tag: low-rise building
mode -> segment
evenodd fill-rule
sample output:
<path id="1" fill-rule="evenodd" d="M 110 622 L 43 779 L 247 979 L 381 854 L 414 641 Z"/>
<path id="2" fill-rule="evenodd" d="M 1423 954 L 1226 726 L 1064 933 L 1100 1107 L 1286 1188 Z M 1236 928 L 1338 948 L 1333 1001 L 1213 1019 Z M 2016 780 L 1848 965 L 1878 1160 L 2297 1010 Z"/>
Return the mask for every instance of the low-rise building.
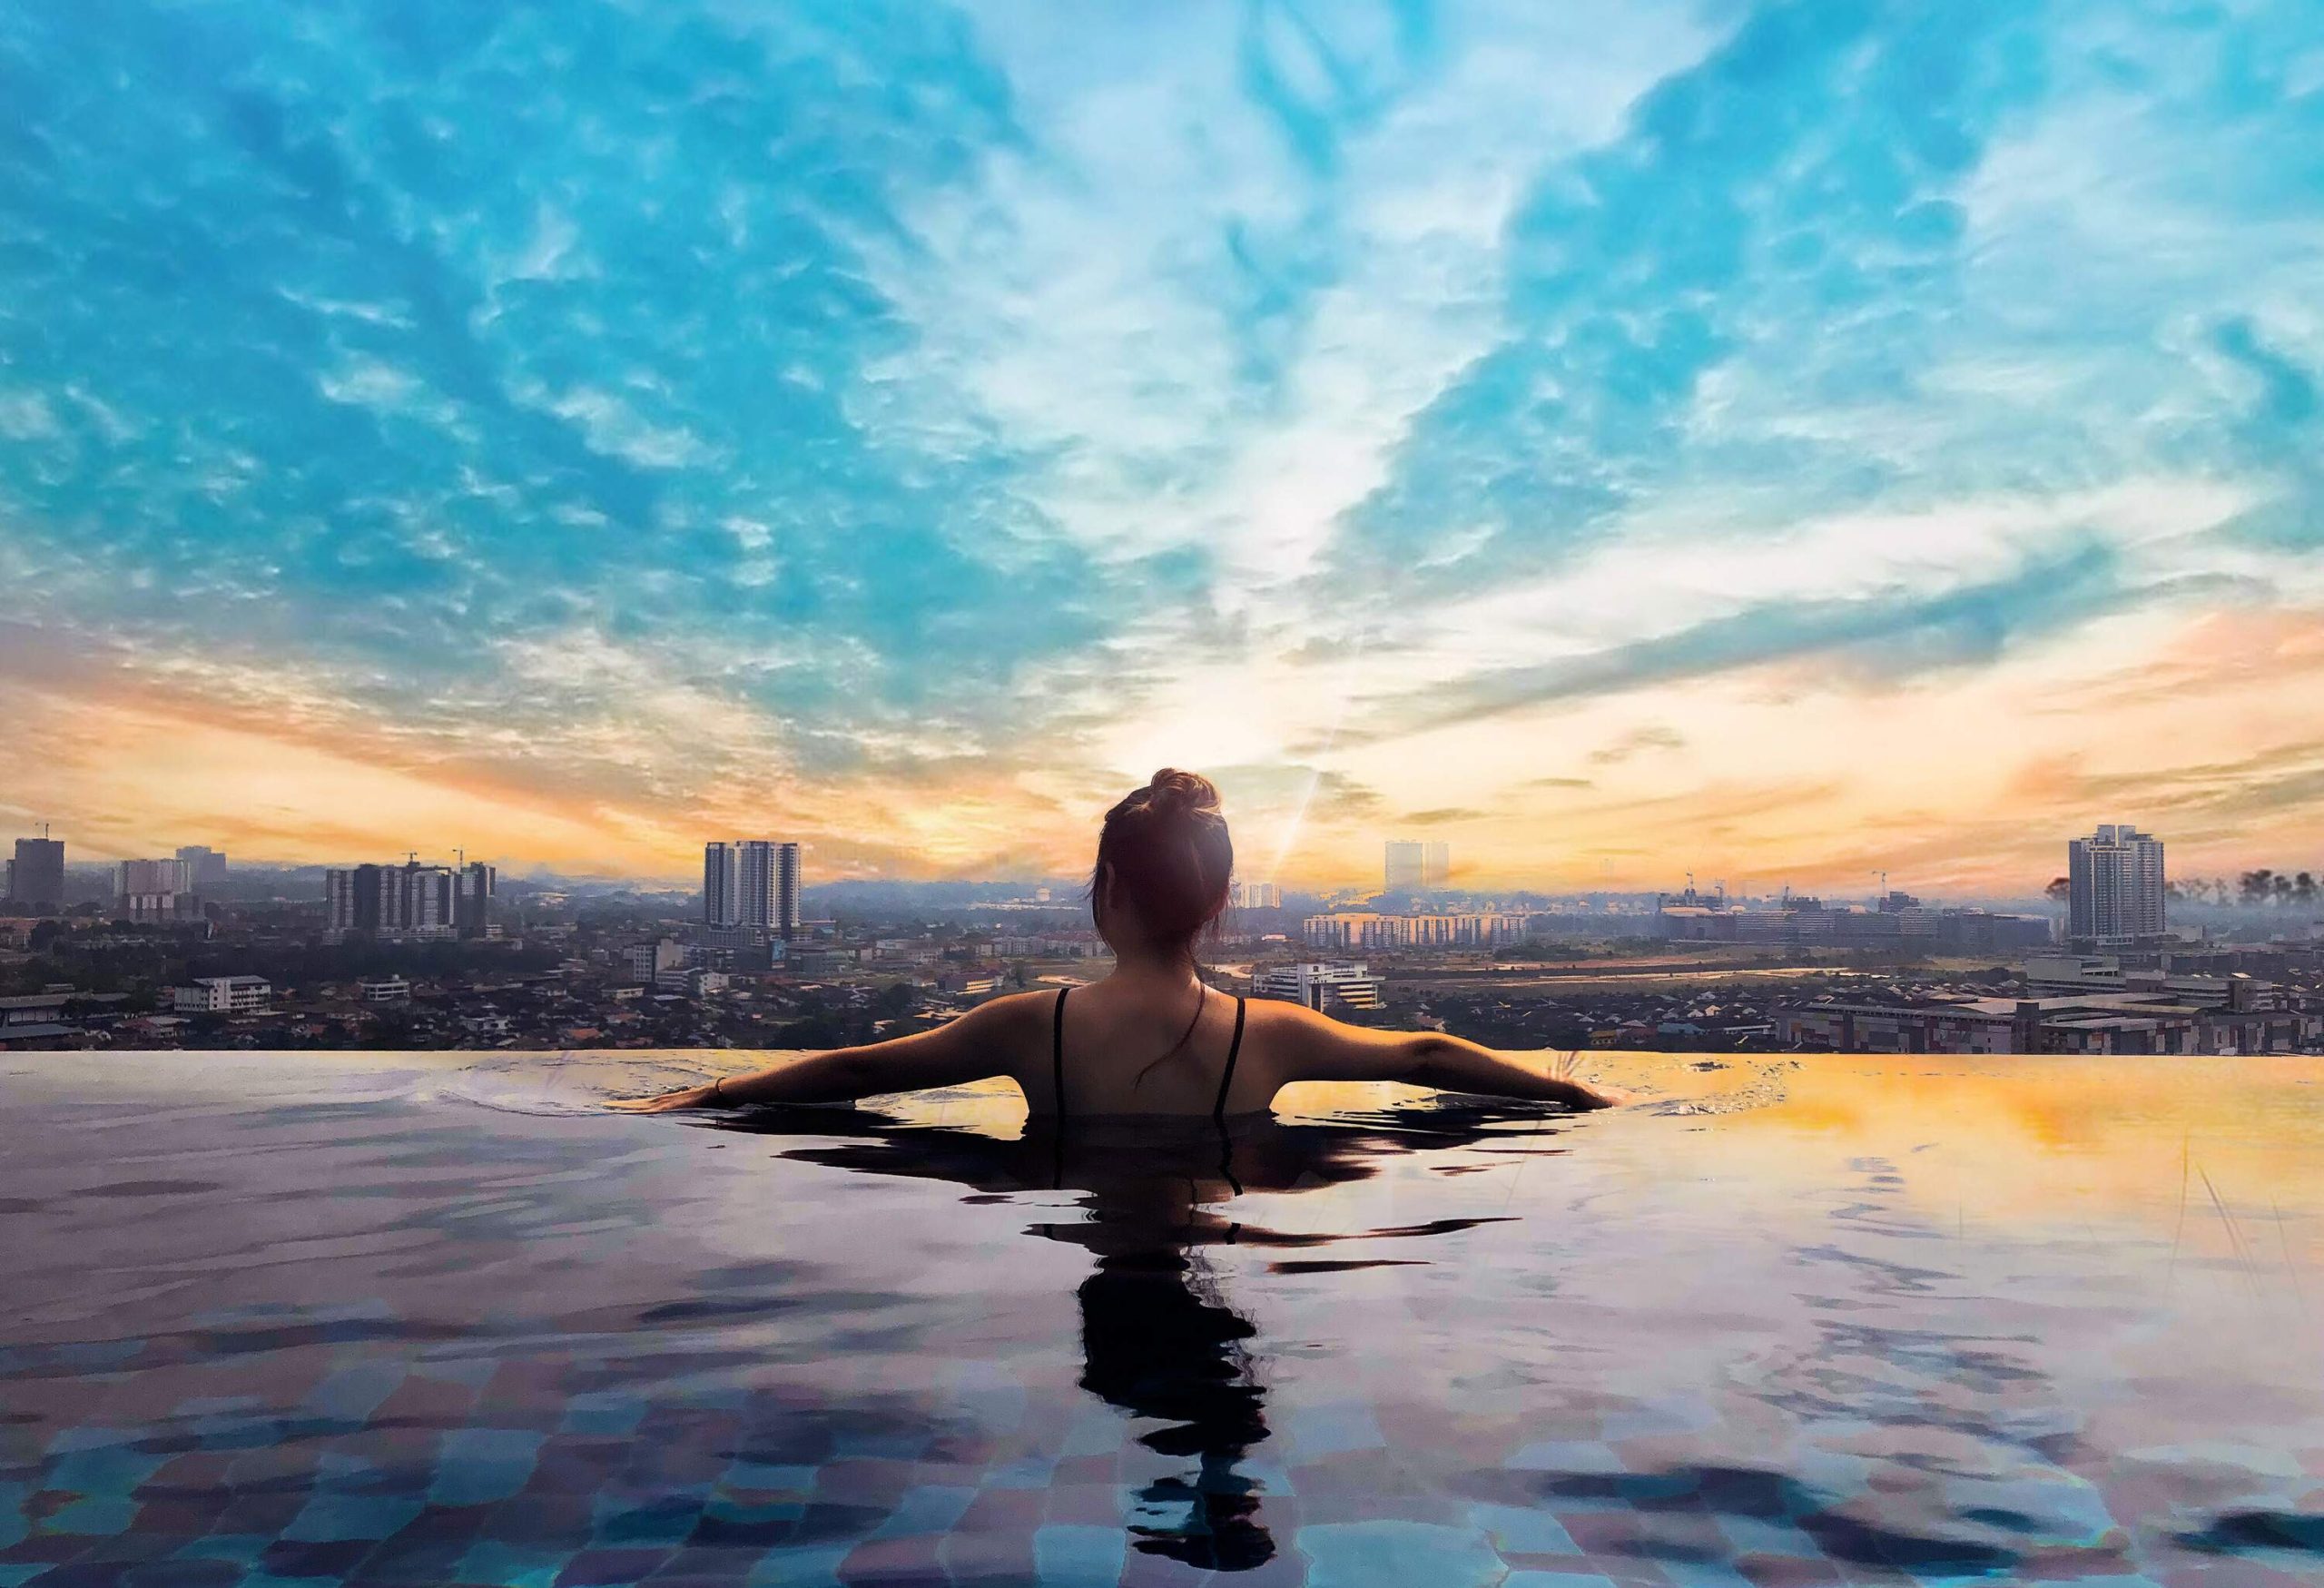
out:
<path id="1" fill-rule="evenodd" d="M 1792 900 L 1780 909 L 1746 909 L 1691 891 L 1665 898 L 1654 912 L 1654 935 L 1681 942 L 1789 943 L 1846 949 L 1898 950 L 1922 953 L 1970 953 L 2021 952 L 2050 943 L 2053 926 L 2046 917 L 2000 913 L 1975 908 L 1926 907 L 1905 895 L 1893 895 L 1875 910 L 1828 908 L 1817 899 Z"/>
<path id="2" fill-rule="evenodd" d="M 1317 1011 L 1335 1009 L 1376 1010 L 1385 1007 L 1382 982 L 1362 963 L 1303 962 L 1259 968 L 1253 976 L 1253 996 L 1300 1003 Z"/>
<path id="3" fill-rule="evenodd" d="M 2324 1020 L 2246 995 L 2226 1005 L 2199 1005 L 2163 992 L 2098 991 L 2034 997 L 1903 997 L 1887 1000 L 1827 999 L 1775 1011 L 1776 1035 L 1788 1044 L 1838 1051 L 2015 1054 L 2204 1055 L 2289 1052 L 2316 1041 Z"/>
<path id="4" fill-rule="evenodd" d="M 641 982 L 654 982 L 663 972 L 680 969 L 688 962 L 687 948 L 674 939 L 665 937 L 654 943 L 632 945 L 624 951 L 625 962 L 631 976 Z"/>
<path id="5" fill-rule="evenodd" d="M 724 991 L 730 984 L 731 978 L 727 973 L 698 966 L 676 966 L 659 971 L 654 978 L 654 985 L 659 991 L 678 993 L 695 999 Z"/>
<path id="6" fill-rule="evenodd" d="M 357 984 L 360 1000 L 366 1005 L 374 1005 L 409 1002 L 411 995 L 411 986 L 409 980 L 399 975 L 361 978 Z"/>
<path id="7" fill-rule="evenodd" d="M 838 973 L 855 969 L 860 962 L 857 951 L 840 947 L 817 947 L 803 949 L 794 944 L 786 967 L 794 973 L 804 976 L 820 976 Z"/>
<path id="8" fill-rule="evenodd" d="M 66 1007 L 77 995 L 72 990 L 57 990 L 45 992 L 0 998 L 0 1050 L 59 1050 L 84 1045 L 87 1031 L 81 1021 L 68 1017 Z"/>
<path id="9" fill-rule="evenodd" d="M 2288 998 L 2283 988 L 2243 973 L 2194 974 L 2170 969 L 2127 969 L 2116 955 L 2067 955 L 2029 958 L 2021 972 L 2030 986 L 2046 994 L 2129 993 L 2167 999 L 2198 1007 L 2250 1010 L 2287 1008 Z"/>
<path id="10" fill-rule="evenodd" d="M 1530 918 L 1523 914 L 1493 912 L 1393 914 L 1365 912 L 1340 912 L 1307 917 L 1302 922 L 1303 936 L 1312 946 L 1331 949 L 1485 946 L 1515 942 L 1525 937 Z"/>
<path id="11" fill-rule="evenodd" d="M 179 1013 L 241 1013 L 265 1011 L 271 1004 L 271 986 L 264 977 L 242 976 L 196 978 L 192 984 L 172 989 L 173 1009 Z"/>

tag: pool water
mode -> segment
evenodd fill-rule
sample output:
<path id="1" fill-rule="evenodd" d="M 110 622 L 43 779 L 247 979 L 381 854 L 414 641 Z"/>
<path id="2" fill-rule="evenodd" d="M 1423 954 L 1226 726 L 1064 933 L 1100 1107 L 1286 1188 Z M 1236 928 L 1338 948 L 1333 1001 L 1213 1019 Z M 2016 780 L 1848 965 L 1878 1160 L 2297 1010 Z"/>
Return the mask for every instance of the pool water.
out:
<path id="1" fill-rule="evenodd" d="M 607 1116 L 593 1105 L 720 1056 L 0 1055 L 0 1583 L 1236 1583 L 1559 1585 L 2003 1582 L 2293 1583 L 2324 1577 L 2324 1060 L 1810 1059 L 1787 1064 L 1609 1060 L 1660 1100 L 1585 1118 L 1386 1088 L 1301 1088 L 1268 1123 L 1154 1130 L 1030 1129 L 1005 1088 L 747 1118 Z"/>

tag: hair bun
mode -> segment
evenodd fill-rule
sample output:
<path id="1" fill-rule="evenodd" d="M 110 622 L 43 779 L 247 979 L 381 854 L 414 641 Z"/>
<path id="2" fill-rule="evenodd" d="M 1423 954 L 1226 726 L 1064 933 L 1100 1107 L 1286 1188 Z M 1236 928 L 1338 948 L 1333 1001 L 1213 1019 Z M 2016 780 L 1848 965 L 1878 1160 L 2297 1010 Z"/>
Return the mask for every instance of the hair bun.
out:
<path id="1" fill-rule="evenodd" d="M 1199 774 L 1165 766 L 1154 774 L 1147 786 L 1149 808 L 1171 814 L 1191 811 L 1216 811 L 1221 804 L 1216 784 Z"/>

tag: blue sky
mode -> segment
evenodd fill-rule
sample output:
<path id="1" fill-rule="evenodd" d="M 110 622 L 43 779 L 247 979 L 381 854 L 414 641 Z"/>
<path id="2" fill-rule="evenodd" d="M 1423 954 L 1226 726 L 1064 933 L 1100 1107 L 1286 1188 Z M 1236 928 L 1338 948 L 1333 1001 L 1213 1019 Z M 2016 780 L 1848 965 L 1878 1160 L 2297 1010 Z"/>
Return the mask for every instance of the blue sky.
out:
<path id="1" fill-rule="evenodd" d="M 1843 879 L 1887 864 L 1933 889 L 2044 882 L 2064 833 L 2099 819 L 2144 819 L 2206 864 L 2303 863 L 2319 849 L 2324 511 L 2324 13 L 2307 4 L 1108 5 L 348 4 L 21 6 L 1 20 L 0 703 L 14 719 L 0 814 L 48 820 L 93 856 L 205 840 L 294 859 L 449 848 L 677 873 L 705 835 L 803 834 L 829 872 L 940 873 L 1076 863 L 1096 810 L 1163 761 L 1205 767 L 1228 785 L 1250 870 L 1356 880 L 1390 834 L 1445 836 L 1478 883 Z"/>

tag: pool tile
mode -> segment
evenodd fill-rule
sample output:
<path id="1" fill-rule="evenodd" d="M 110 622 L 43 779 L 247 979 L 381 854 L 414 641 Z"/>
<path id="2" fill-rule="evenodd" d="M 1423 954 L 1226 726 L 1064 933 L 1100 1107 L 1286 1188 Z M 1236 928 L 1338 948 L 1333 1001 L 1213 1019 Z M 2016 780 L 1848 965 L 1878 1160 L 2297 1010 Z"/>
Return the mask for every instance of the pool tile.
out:
<path id="1" fill-rule="evenodd" d="M 1298 1532 L 1298 1547 L 1312 1564 L 1307 1580 L 1312 1588 L 1406 1588 L 1423 1582 L 1433 1588 L 1494 1588 L 1507 1578 L 1507 1567 L 1479 1534 L 1464 1529 L 1394 1520 L 1308 1525 Z"/>
<path id="2" fill-rule="evenodd" d="M 495 1584 L 501 1588 L 552 1588 L 571 1555 L 571 1551 L 528 1548 L 497 1539 L 480 1539 L 470 1545 L 458 1561 L 455 1571 L 460 1580 Z"/>
<path id="3" fill-rule="evenodd" d="M 1118 1582 L 1127 1556 L 1127 1540 L 1119 1525 L 1051 1524 L 1040 1527 L 1033 1534 L 1033 1554 L 1039 1583 L 1058 1588 L 1082 1588 L 1086 1584 Z"/>
<path id="4" fill-rule="evenodd" d="M 570 1556 L 554 1580 L 555 1588 L 611 1588 L 643 1582 L 667 1559 L 671 1552 L 666 1550 L 592 1546 Z"/>
<path id="5" fill-rule="evenodd" d="M 767 1551 L 750 1568 L 744 1581 L 747 1588 L 842 1588 L 838 1568 L 852 1548 L 852 1544 L 820 1544 L 791 1546 Z"/>
<path id="6" fill-rule="evenodd" d="M 1516 1471 L 1606 1475 L 1624 1473 L 1628 1470 L 1620 1455 L 1605 1443 L 1583 1441 L 1544 1441 L 1527 1444 L 1508 1459 L 1506 1466 Z"/>
<path id="7" fill-rule="evenodd" d="M 450 1506 L 480 1505 L 509 1498 L 523 1489 L 532 1475 L 544 1436 L 527 1430 L 496 1428 L 460 1428 L 443 1434 L 435 1477 L 428 1494 L 431 1504 Z"/>
<path id="8" fill-rule="evenodd" d="M 602 1549 L 620 1551 L 654 1547 L 666 1549 L 679 1544 L 693 1534 L 702 1509 L 698 1501 L 688 1496 L 675 1495 L 650 1498 L 600 1494 L 596 1507 L 592 1543 Z"/>
<path id="9" fill-rule="evenodd" d="M 814 1487 L 819 1471 L 816 1466 L 801 1464 L 778 1465 L 761 1462 L 737 1460 L 727 1465 L 722 1478 L 722 1486 L 730 1489 L 803 1494 Z"/>
<path id="10" fill-rule="evenodd" d="M 1550 1510 L 1495 1504 L 1472 1504 L 1466 1514 L 1471 1526 L 1483 1533 L 1497 1552 L 1532 1554 L 1578 1554 L 1582 1553 L 1568 1532 Z"/>
<path id="11" fill-rule="evenodd" d="M 1387 1443 L 1372 1406 L 1359 1403 L 1338 1403 L 1322 1406 L 1299 1407 L 1279 1420 L 1282 1458 L 1294 1465 L 1305 1465 L 1337 1453 L 1385 1448 Z"/>

